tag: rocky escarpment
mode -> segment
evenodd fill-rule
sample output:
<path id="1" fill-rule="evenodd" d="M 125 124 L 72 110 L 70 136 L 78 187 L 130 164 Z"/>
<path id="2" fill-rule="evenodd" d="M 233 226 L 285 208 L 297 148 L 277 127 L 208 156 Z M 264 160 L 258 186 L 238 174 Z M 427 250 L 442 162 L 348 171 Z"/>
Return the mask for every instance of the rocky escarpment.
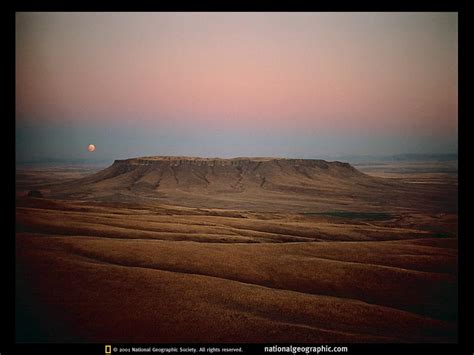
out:
<path id="1" fill-rule="evenodd" d="M 416 211 L 420 209 L 444 210 L 449 192 L 441 194 L 430 185 L 423 186 L 404 183 L 396 180 L 373 177 L 362 173 L 347 163 L 310 159 L 258 158 L 243 157 L 230 159 L 158 156 L 117 160 L 108 168 L 83 178 L 51 187 L 50 198 L 108 201 L 112 203 L 143 203 L 145 198 L 149 203 L 162 203 L 194 207 L 235 208 L 258 210 L 280 209 L 309 211 L 330 210 L 378 211 L 382 209 L 392 208 L 405 211 Z"/>
<path id="2" fill-rule="evenodd" d="M 65 191 L 70 190 L 81 189 L 101 191 L 105 190 L 154 191 L 173 189 L 189 190 L 204 189 L 216 192 L 238 192 L 251 191 L 255 189 L 304 191 L 316 187 L 338 187 L 356 182 L 363 183 L 371 183 L 373 179 L 363 174 L 347 163 L 308 159 L 258 158 L 236 158 L 230 159 L 183 157 L 144 157 L 121 160 L 116 160 L 109 168 L 60 188 Z"/>

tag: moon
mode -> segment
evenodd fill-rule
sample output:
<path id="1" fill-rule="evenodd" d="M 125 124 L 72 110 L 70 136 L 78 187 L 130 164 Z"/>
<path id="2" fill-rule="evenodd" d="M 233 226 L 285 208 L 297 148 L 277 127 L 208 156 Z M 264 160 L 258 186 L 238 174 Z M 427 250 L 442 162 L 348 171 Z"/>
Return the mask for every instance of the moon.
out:
<path id="1" fill-rule="evenodd" d="M 94 144 L 89 144 L 87 150 L 88 148 L 89 153 L 90 152 L 96 151 L 94 150 L 96 149 Z"/>

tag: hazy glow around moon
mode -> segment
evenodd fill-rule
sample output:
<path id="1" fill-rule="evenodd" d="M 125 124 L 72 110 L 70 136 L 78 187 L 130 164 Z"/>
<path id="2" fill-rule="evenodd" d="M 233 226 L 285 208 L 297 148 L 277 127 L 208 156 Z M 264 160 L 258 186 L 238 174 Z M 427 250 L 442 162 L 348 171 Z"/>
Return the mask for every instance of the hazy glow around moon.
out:
<path id="1" fill-rule="evenodd" d="M 89 144 L 88 147 L 88 151 L 91 152 L 95 151 L 95 145 L 91 144 Z"/>

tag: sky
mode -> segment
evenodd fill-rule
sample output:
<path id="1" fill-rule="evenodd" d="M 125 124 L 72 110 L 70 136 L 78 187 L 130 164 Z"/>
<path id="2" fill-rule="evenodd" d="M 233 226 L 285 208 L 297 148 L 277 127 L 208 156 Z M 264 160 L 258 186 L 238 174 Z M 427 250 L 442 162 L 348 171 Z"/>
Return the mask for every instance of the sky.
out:
<path id="1" fill-rule="evenodd" d="M 43 13 L 16 13 L 16 162 L 66 159 L 107 160 L 156 155 L 178 155 L 212 157 L 265 156 L 316 158 L 322 156 L 419 153 L 457 153 L 458 112 L 458 13 L 249 13 Z M 90 142 L 97 147 L 92 153 L 86 149 Z"/>

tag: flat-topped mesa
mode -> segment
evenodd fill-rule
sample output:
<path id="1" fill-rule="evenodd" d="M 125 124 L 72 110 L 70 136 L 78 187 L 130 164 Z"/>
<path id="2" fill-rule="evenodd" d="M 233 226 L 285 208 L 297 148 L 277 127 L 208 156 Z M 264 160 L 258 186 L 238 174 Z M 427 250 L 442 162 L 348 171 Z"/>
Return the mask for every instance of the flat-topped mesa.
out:
<path id="1" fill-rule="evenodd" d="M 252 163 L 271 163 L 300 166 L 317 167 L 324 169 L 331 167 L 329 166 L 344 168 L 357 172 L 359 172 L 348 163 L 336 161 L 329 162 L 324 160 L 318 159 L 287 158 L 273 157 L 248 157 L 220 158 L 216 157 L 212 158 L 208 158 L 185 156 L 151 156 L 147 157 L 141 157 L 125 159 L 119 159 L 114 161 L 114 165 L 130 165 L 134 166 L 141 165 L 162 165 L 158 163 L 165 163 L 172 166 L 187 165 L 192 165 L 201 166 L 205 165 L 212 166 L 237 166 Z"/>
<path id="2" fill-rule="evenodd" d="M 207 186 L 217 179 L 230 181 L 237 180 L 239 184 L 255 177 L 259 181 L 264 178 L 267 183 L 286 180 L 289 185 L 293 184 L 306 183 L 300 179 L 313 180 L 325 176 L 329 176 L 333 179 L 347 179 L 353 177 L 366 177 L 349 164 L 337 161 L 332 162 L 316 159 L 307 159 L 263 157 L 209 158 L 178 156 L 154 156 L 152 157 L 140 157 L 121 160 L 116 160 L 109 169 L 113 170 L 115 175 L 128 173 L 134 171 L 139 175 L 149 175 L 152 171 L 154 176 L 158 174 L 166 176 L 172 173 L 173 179 L 182 185 L 180 182 L 188 181 L 187 186 L 195 185 L 197 176 L 200 182 L 204 181 Z M 299 181 L 289 181 L 289 179 L 297 177 Z M 142 182 L 150 179 L 141 179 Z"/>
<path id="3" fill-rule="evenodd" d="M 114 164 L 115 163 L 121 164 L 144 165 L 150 165 L 156 163 L 163 162 L 168 163 L 172 163 L 200 165 L 205 165 L 218 163 L 222 165 L 228 165 L 235 164 L 239 162 L 248 162 L 252 161 L 259 162 L 275 160 L 280 158 L 254 157 L 249 158 L 245 157 L 229 158 L 230 159 L 214 157 L 216 158 L 207 158 L 184 156 L 152 156 L 150 157 L 142 157 L 132 158 L 121 160 L 115 160 Z"/>
<path id="4" fill-rule="evenodd" d="M 67 184 L 63 186 L 58 186 L 58 191 L 62 192 L 101 193 L 142 193 L 187 191 L 217 193 L 234 193 L 247 192 L 251 193 L 276 191 L 295 194 L 318 194 L 322 191 L 349 189 L 356 185 L 361 186 L 369 186 L 373 180 L 347 163 L 339 162 L 330 162 L 314 159 L 301 159 L 266 157 L 238 157 L 229 159 L 219 158 L 208 158 L 177 156 L 154 156 L 152 157 L 140 157 L 115 161 L 111 166 L 97 173 Z"/>

